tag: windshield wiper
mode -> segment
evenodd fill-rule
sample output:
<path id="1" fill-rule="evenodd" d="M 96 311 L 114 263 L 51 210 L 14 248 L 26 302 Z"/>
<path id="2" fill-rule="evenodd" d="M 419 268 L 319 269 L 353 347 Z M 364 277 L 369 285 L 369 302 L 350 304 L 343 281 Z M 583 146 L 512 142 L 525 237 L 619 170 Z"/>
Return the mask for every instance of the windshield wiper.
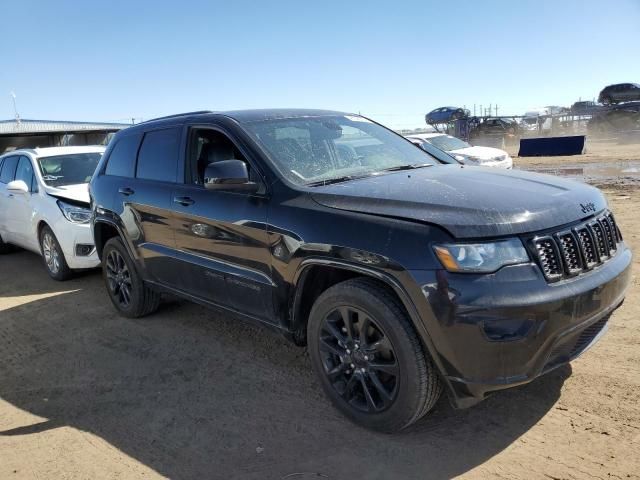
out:
<path id="1" fill-rule="evenodd" d="M 356 179 L 370 177 L 382 172 L 390 172 L 408 170 L 434 166 L 430 163 L 423 164 L 408 164 L 391 167 L 361 175 L 348 175 L 307 183 L 306 186 L 321 186 L 344 182 Z"/>
<path id="2" fill-rule="evenodd" d="M 387 172 L 398 171 L 409 170 L 433 166 L 433 164 L 429 163 L 425 163 L 423 164 L 408 164 L 391 167 L 380 170 L 380 172 Z"/>
<path id="3" fill-rule="evenodd" d="M 358 178 L 362 178 L 362 176 L 345 175 L 345 176 L 338 177 L 322 180 L 315 181 L 306 184 L 306 186 L 321 186 L 344 182 L 352 180 Z"/>

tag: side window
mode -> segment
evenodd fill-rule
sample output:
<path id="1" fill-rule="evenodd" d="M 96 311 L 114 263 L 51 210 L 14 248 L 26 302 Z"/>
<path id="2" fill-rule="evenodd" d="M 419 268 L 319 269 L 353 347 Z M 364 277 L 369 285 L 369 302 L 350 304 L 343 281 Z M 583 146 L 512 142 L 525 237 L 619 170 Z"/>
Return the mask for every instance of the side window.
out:
<path id="1" fill-rule="evenodd" d="M 23 180 L 31 192 L 32 178 L 34 174 L 33 166 L 31 160 L 24 156 L 20 156 L 15 175 L 15 180 Z"/>
<path id="2" fill-rule="evenodd" d="M 0 182 L 6 184 L 13 181 L 18 161 L 19 157 L 17 156 L 6 157 L 2 165 L 2 169 L 0 172 Z"/>
<path id="3" fill-rule="evenodd" d="M 120 138 L 112 149 L 108 159 L 105 174 L 109 175 L 127 177 L 133 177 L 134 173 L 136 156 L 140 142 L 141 137 L 140 133 L 126 136 Z"/>
<path id="4" fill-rule="evenodd" d="M 212 163 L 225 160 L 236 159 L 244 161 L 247 165 L 250 180 L 257 181 L 257 177 L 251 168 L 249 163 L 239 150 L 227 136 L 222 133 L 215 130 L 207 129 L 193 129 L 190 133 L 190 137 L 187 179 L 187 183 L 204 184 L 204 175 L 206 167 Z"/>
<path id="5" fill-rule="evenodd" d="M 179 155 L 179 149 L 180 131 L 177 127 L 147 132 L 144 136 L 139 152 L 138 156 L 136 178 L 161 181 L 176 183 L 177 170 Z"/>

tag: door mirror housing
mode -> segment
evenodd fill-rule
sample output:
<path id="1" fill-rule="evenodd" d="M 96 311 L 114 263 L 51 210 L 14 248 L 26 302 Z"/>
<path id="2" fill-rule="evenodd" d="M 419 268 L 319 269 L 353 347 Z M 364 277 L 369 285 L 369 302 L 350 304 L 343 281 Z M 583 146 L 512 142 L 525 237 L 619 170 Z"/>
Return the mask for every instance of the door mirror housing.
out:
<path id="1" fill-rule="evenodd" d="M 204 184 L 206 189 L 213 190 L 220 190 L 250 192 L 256 192 L 258 189 L 258 184 L 249 180 L 248 172 L 246 163 L 237 159 L 230 159 L 209 164 L 205 169 L 204 178 Z"/>
<path id="2" fill-rule="evenodd" d="M 29 188 L 26 183 L 22 180 L 16 180 L 9 182 L 7 185 L 7 191 L 11 192 L 12 193 L 19 193 L 24 194 L 29 193 Z"/>

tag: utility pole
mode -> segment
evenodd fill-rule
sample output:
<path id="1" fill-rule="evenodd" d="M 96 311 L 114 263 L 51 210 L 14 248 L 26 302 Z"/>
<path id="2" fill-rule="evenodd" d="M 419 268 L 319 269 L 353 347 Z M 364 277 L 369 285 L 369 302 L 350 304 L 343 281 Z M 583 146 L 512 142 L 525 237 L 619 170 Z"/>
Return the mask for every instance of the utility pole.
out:
<path id="1" fill-rule="evenodd" d="M 16 102 L 16 94 L 12 91 L 11 90 L 10 95 L 12 98 L 14 110 L 15 118 L 17 124 L 21 124 L 21 120 L 17 109 Z"/>
<path id="2" fill-rule="evenodd" d="M 498 117 L 498 104 L 496 104 L 495 107 L 495 116 Z"/>

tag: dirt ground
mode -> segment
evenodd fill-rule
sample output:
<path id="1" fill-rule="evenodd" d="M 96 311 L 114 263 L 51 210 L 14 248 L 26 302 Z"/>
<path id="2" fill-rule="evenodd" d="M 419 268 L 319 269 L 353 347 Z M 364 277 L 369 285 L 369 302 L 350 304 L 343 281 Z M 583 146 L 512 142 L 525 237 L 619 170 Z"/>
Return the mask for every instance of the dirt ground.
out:
<path id="1" fill-rule="evenodd" d="M 351 425 L 333 409 L 322 394 L 305 353 L 274 334 L 186 302 L 170 302 L 149 318 L 129 321 L 114 314 L 97 270 L 62 284 L 49 280 L 35 254 L 20 252 L 0 257 L 0 479 L 150 479 L 163 477 L 198 479 L 438 479 L 451 477 L 529 479 L 640 479 L 640 306 L 638 277 L 640 252 L 640 192 L 632 171 L 630 179 L 619 181 L 624 175 L 592 180 L 604 187 L 625 237 L 636 253 L 633 282 L 624 305 L 612 317 L 609 331 L 598 344 L 575 362 L 525 386 L 499 393 L 474 408 L 455 412 L 443 398 L 432 412 L 408 432 L 392 436 L 376 434 Z M 640 161 L 640 146 L 594 145 L 583 157 L 515 159 L 516 168 L 563 169 L 566 165 L 599 166 Z"/>

